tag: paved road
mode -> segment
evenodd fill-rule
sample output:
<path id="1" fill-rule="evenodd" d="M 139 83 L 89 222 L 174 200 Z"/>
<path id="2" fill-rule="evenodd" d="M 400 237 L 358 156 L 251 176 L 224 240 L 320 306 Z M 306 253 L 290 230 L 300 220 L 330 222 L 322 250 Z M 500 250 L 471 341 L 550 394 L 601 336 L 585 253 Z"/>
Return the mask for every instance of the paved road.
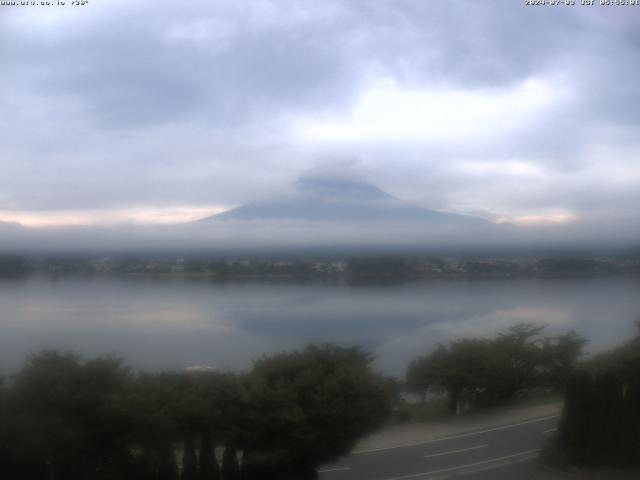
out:
<path id="1" fill-rule="evenodd" d="M 439 480 L 455 477 L 464 477 L 470 480 L 527 478 L 531 465 L 545 441 L 555 431 L 560 415 L 553 415 L 474 431 L 405 446 L 364 451 L 351 455 L 340 462 L 322 467 L 319 471 L 321 480 Z"/>

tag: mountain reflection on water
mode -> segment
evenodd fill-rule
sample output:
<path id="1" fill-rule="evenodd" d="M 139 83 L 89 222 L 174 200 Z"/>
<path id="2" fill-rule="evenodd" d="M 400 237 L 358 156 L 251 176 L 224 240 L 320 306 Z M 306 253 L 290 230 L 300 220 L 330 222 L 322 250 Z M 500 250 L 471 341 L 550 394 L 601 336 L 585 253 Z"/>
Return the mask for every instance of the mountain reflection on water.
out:
<path id="1" fill-rule="evenodd" d="M 515 323 L 532 322 L 548 325 L 549 333 L 575 330 L 589 339 L 588 352 L 608 347 L 626 339 L 634 330 L 633 320 L 640 318 L 640 280 L 626 277 L 575 279 L 458 280 L 411 283 L 351 285 L 339 282 L 308 282 L 260 281 L 226 283 L 174 278 L 65 277 L 55 279 L 36 276 L 24 279 L 0 281 L 0 331 L 0 371 L 11 371 L 19 366 L 26 355 L 43 348 L 70 349 L 85 355 L 113 354 L 122 356 L 135 367 L 151 370 L 181 369 L 189 365 L 209 365 L 224 369 L 240 370 L 250 366 L 252 360 L 263 354 L 302 346 L 310 342 L 332 342 L 361 345 L 376 356 L 375 367 L 387 374 L 402 374 L 410 360 L 430 350 L 435 344 L 462 336 L 491 335 Z"/>

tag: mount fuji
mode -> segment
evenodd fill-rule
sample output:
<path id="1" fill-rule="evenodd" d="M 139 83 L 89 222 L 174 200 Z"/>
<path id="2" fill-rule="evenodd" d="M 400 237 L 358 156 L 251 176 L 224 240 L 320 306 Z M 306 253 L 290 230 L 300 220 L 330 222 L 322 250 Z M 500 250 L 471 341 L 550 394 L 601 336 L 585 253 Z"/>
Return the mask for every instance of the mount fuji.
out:
<path id="1" fill-rule="evenodd" d="M 204 218 L 201 222 L 236 220 L 247 221 L 276 220 L 299 220 L 311 222 L 365 222 L 369 223 L 386 222 L 393 222 L 440 225 L 467 225 L 471 226 L 490 225 L 489 221 L 476 217 L 433 210 L 405 202 L 369 183 L 363 181 L 337 178 L 307 177 L 294 182 L 294 193 L 278 198 L 245 204 L 219 214 Z"/>

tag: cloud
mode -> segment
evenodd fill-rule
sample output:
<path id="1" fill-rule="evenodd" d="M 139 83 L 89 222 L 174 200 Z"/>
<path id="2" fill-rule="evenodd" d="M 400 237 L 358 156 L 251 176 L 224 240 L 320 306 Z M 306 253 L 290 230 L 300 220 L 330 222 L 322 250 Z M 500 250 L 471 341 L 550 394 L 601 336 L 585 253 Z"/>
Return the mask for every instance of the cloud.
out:
<path id="1" fill-rule="evenodd" d="M 548 218 L 561 212 L 589 219 L 630 215 L 638 203 L 639 93 L 633 82 L 640 72 L 640 38 L 634 16 L 625 8 L 534 9 L 507 1 L 448 3 L 447 8 L 417 0 L 383 1 L 224 1 L 188 4 L 99 0 L 83 8 L 3 8 L 0 24 L 0 60 L 5 67 L 0 86 L 0 209 L 13 218 L 34 214 L 59 216 L 70 209 L 91 212 L 127 209 L 153 211 L 236 205 L 277 193 L 311 167 L 322 169 L 316 158 L 358 157 L 358 173 L 401 198 L 424 206 L 463 212 L 484 210 L 499 218 Z"/>
<path id="2" fill-rule="evenodd" d="M 209 216 L 223 212 L 225 208 L 220 206 L 198 207 L 181 206 L 181 207 L 148 209 L 142 208 L 108 209 L 102 210 L 56 210 L 52 212 L 32 211 L 22 211 L 18 213 L 9 211 L 0 211 L 0 218 L 27 227 L 51 227 L 105 225 L 118 226 L 124 224 L 140 224 L 144 225 L 155 224 L 175 224 L 193 222 Z"/>
<path id="3" fill-rule="evenodd" d="M 492 141 L 497 138 L 501 139 L 528 125 L 532 116 L 539 116 L 569 95 L 565 87 L 553 88 L 552 81 L 532 78 L 505 90 L 472 90 L 448 89 L 413 91 L 399 88 L 392 82 L 367 90 L 363 93 L 346 122 L 332 118 L 320 121 L 302 120 L 296 123 L 296 134 L 301 142 L 401 142 L 405 141 L 431 144 L 455 142 L 462 138 L 466 141 Z"/>

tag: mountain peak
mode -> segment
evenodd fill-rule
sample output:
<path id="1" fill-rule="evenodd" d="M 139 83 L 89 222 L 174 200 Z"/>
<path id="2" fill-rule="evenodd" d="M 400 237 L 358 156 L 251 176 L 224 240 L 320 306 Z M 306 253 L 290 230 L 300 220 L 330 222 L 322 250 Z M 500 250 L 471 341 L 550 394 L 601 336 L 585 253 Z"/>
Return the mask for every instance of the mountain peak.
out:
<path id="1" fill-rule="evenodd" d="M 393 197 L 379 188 L 363 181 L 343 178 L 317 177 L 304 177 L 294 183 L 298 192 L 303 195 L 311 195 L 327 199 L 336 200 L 376 201 L 393 199 Z"/>

